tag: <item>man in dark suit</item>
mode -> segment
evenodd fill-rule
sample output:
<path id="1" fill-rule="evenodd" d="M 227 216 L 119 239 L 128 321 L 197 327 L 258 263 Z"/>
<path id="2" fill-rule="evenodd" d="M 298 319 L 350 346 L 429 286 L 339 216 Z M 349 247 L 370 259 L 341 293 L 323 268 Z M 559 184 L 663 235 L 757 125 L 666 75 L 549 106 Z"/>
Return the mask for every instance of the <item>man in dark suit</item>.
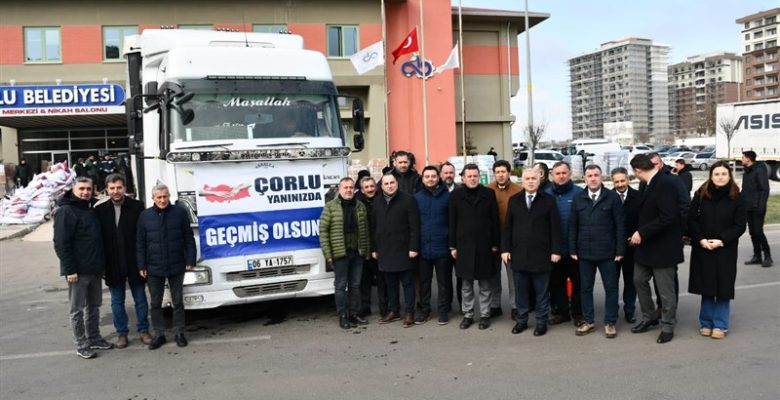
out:
<path id="1" fill-rule="evenodd" d="M 640 154 L 631 159 L 631 165 L 637 177 L 647 185 L 640 197 L 637 229 L 630 238 L 629 244 L 636 247 L 634 279 L 642 312 L 642 321 L 632 329 L 632 333 L 641 333 L 658 324 L 649 283 L 651 277 L 655 281 L 662 304 L 662 313 L 661 317 L 662 331 L 657 340 L 658 344 L 672 341 L 676 317 L 677 300 L 675 294 L 674 278 L 677 264 L 683 261 L 682 240 L 682 228 L 676 196 L 669 196 L 669 193 L 677 193 L 676 178 L 660 173 L 655 168 L 647 155 Z"/>
<path id="2" fill-rule="evenodd" d="M 149 345 L 153 339 L 149 333 L 148 308 L 146 293 L 146 281 L 139 273 L 136 260 L 136 242 L 137 224 L 139 216 L 144 209 L 143 202 L 125 196 L 126 187 L 124 175 L 112 174 L 106 178 L 105 186 L 110 200 L 102 203 L 95 207 L 101 227 L 106 264 L 105 278 L 111 297 L 112 319 L 118 336 L 116 344 L 117 349 L 128 347 L 128 316 L 125 310 L 126 286 L 129 286 L 135 305 L 136 327 L 142 343 Z"/>
<path id="3" fill-rule="evenodd" d="M 549 282 L 553 264 L 559 262 L 562 244 L 559 215 L 555 199 L 551 195 L 538 190 L 540 176 L 533 169 L 528 169 L 523 172 L 523 190 L 510 198 L 501 243 L 503 261 L 512 268 L 515 281 L 515 300 L 517 308 L 516 323 L 512 330 L 513 335 L 520 333 L 528 328 L 529 300 L 529 290 L 532 285 L 536 296 L 535 314 L 536 322 L 534 337 L 546 334 L 550 308 Z"/>
<path id="4" fill-rule="evenodd" d="M 629 185 L 629 176 L 628 172 L 625 168 L 619 167 L 612 170 L 611 175 L 614 189 L 620 198 L 623 206 L 624 220 L 626 237 L 622 240 L 626 244 L 636 230 L 638 214 L 639 192 Z M 636 297 L 636 290 L 633 279 L 634 277 L 634 247 L 627 246 L 624 258 L 618 262 L 617 275 L 618 285 L 622 271 L 623 281 L 623 307 L 625 319 L 628 323 L 635 323 Z"/>
<path id="5" fill-rule="evenodd" d="M 692 169 L 691 165 L 687 164 L 683 158 L 675 160 L 675 167 L 671 173 L 678 176 L 682 182 L 690 199 L 690 192 L 691 194 L 693 184 L 691 171 Z"/>

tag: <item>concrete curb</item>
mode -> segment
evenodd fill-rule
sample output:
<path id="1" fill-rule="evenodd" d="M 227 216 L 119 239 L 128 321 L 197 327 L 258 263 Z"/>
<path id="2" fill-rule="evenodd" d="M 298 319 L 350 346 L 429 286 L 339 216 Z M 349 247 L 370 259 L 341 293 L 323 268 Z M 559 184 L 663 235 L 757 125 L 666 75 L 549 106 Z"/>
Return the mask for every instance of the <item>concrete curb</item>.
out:
<path id="1" fill-rule="evenodd" d="M 42 224 L 38 224 L 30 225 L 23 228 L 17 231 L 6 236 L 4 236 L 0 237 L 0 241 L 10 240 L 13 239 L 22 237 L 32 232 L 40 226 Z"/>
<path id="2" fill-rule="evenodd" d="M 769 224 L 764 226 L 764 231 L 780 231 L 780 224 Z"/>

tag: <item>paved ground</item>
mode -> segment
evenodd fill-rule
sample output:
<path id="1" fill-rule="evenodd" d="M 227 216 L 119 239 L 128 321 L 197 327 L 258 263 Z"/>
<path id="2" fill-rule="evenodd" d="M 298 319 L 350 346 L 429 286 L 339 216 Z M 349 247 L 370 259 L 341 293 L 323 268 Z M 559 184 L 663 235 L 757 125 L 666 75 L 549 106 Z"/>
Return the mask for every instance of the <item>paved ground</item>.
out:
<path id="1" fill-rule="evenodd" d="M 597 333 L 576 338 L 573 326 L 554 326 L 544 338 L 533 337 L 530 331 L 519 335 L 509 334 L 513 323 L 506 317 L 498 318 L 487 331 L 457 329 L 458 317 L 445 327 L 432 323 L 403 330 L 400 324 L 378 326 L 374 315 L 370 326 L 345 332 L 338 328 L 331 297 L 277 302 L 188 313 L 189 347 L 181 349 L 169 343 L 155 352 L 143 348 L 134 335 L 129 349 L 102 351 L 96 360 L 81 360 L 74 355 L 67 314 L 67 290 L 47 235 L 37 232 L 37 236 L 0 242 L 0 399 L 176 399 L 247 398 L 286 399 L 320 398 L 371 399 L 673 399 L 780 399 L 780 299 L 780 265 L 773 268 L 740 267 L 736 299 L 732 307 L 732 329 L 727 339 L 718 341 L 697 336 L 698 296 L 683 294 L 680 300 L 679 323 L 674 341 L 663 346 L 655 343 L 658 330 L 636 335 L 629 332 L 630 326 L 622 321 L 618 324 L 619 336 L 613 340 L 604 339 L 599 323 Z M 101 330 L 109 340 L 114 340 L 107 290 L 101 312 Z M 780 254 L 780 230 L 768 233 L 775 253 Z M 741 241 L 740 260 L 751 253 L 747 235 Z M 687 264 L 680 265 L 681 287 L 687 288 Z M 601 292 L 597 290 L 597 321 L 603 314 Z"/>

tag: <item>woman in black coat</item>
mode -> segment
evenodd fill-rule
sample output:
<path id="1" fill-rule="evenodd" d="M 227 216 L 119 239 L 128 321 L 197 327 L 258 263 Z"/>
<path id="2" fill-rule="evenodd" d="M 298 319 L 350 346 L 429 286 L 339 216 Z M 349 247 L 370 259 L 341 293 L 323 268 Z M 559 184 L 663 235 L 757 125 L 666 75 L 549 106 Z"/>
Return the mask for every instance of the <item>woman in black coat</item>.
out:
<path id="1" fill-rule="evenodd" d="M 709 178 L 696 192 L 690 208 L 688 225 L 693 245 L 690 264 L 689 292 L 702 295 L 700 314 L 700 332 L 702 336 L 710 336 L 717 339 L 723 338 L 728 330 L 730 301 L 734 298 L 739 236 L 743 234 L 746 228 L 746 214 L 744 205 L 740 198 L 739 190 L 733 179 L 732 172 L 727 163 L 718 161 L 710 169 Z"/>

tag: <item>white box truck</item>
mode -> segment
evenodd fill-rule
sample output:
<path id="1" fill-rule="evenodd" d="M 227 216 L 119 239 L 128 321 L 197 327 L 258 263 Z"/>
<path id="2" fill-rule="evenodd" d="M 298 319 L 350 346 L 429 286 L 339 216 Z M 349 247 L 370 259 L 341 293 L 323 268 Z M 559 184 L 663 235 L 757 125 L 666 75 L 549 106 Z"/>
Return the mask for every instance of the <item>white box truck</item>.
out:
<path id="1" fill-rule="evenodd" d="M 319 217 L 325 201 L 335 194 L 339 179 L 347 175 L 347 158 L 351 152 L 339 112 L 339 99 L 326 58 L 321 53 L 303 49 L 303 39 L 298 35 L 182 30 L 146 30 L 125 40 L 128 80 L 127 115 L 134 179 L 138 197 L 151 206 L 151 188 L 161 182 L 169 187 L 173 203 L 188 209 L 198 244 L 197 266 L 185 275 L 184 300 L 187 309 L 208 308 L 283 298 L 320 296 L 333 293 L 333 274 L 326 266 L 319 244 Z M 363 113 L 361 100 L 354 99 L 352 116 L 355 152 L 363 148 Z"/>
<path id="2" fill-rule="evenodd" d="M 716 117 L 717 130 L 716 141 L 716 157 L 720 159 L 740 160 L 743 151 L 752 150 L 756 152 L 758 161 L 763 161 L 766 165 L 771 179 L 780 181 L 780 99 L 721 104 L 717 106 Z M 735 124 L 736 130 L 729 147 L 729 143 L 721 127 L 721 122 L 731 122 Z"/>

